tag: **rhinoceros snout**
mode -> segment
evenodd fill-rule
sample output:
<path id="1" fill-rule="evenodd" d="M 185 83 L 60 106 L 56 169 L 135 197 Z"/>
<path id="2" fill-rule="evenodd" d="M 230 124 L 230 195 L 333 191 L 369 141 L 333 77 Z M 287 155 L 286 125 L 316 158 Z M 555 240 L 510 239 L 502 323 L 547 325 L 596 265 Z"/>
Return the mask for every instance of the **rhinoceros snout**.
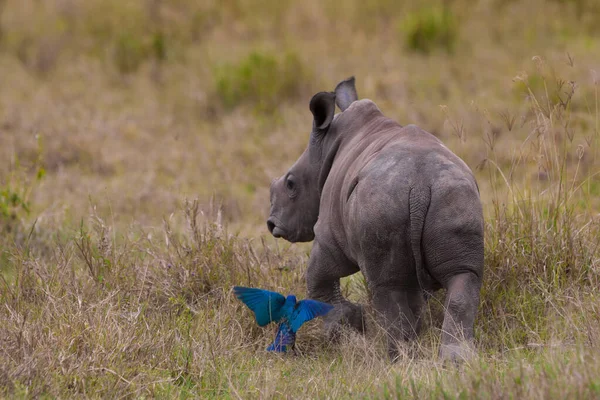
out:
<path id="1" fill-rule="evenodd" d="M 277 238 L 284 238 L 285 240 L 285 231 L 282 227 L 277 224 L 277 219 L 274 217 L 270 217 L 267 221 L 267 228 L 269 228 L 269 232 L 271 232 L 271 234 Z"/>
<path id="2" fill-rule="evenodd" d="M 273 231 L 276 226 L 271 217 L 267 221 L 267 226 L 270 233 L 273 233 Z"/>
<path id="3" fill-rule="evenodd" d="M 277 226 L 276 221 L 274 217 L 270 217 L 267 221 L 267 226 L 269 230 L 269 231 L 274 237 L 279 238 L 283 236 L 284 232 L 281 228 Z"/>

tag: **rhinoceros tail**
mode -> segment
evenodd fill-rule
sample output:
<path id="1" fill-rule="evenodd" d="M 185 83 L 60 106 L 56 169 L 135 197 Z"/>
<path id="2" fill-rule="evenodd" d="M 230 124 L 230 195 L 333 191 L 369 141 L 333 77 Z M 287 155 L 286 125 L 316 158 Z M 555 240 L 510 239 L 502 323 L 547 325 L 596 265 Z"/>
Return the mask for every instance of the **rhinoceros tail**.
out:
<path id="1" fill-rule="evenodd" d="M 414 187 L 410 189 L 409 198 L 410 234 L 411 246 L 415 262 L 416 272 L 419 284 L 427 299 L 430 295 L 429 291 L 433 286 L 433 279 L 429 273 L 425 268 L 421 248 L 421 242 L 425 219 L 430 204 L 431 196 L 431 187 Z"/>

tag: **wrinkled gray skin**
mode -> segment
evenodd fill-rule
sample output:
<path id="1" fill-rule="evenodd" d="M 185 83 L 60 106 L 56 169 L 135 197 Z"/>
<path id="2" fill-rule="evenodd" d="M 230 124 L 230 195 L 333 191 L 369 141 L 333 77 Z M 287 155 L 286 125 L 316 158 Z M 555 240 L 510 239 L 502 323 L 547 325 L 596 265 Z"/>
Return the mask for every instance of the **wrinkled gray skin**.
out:
<path id="1" fill-rule="evenodd" d="M 363 331 L 362 307 L 345 300 L 340 291 L 340 278 L 362 271 L 371 291 L 373 304 L 389 337 L 389 353 L 392 360 L 398 356 L 397 343 L 415 338 L 418 332 L 421 309 L 429 292 L 442 288 L 447 289 L 440 355 L 443 359 L 460 361 L 473 354 L 473 326 L 477 311 L 483 270 L 483 217 L 477 184 L 468 166 L 432 135 L 413 125 L 402 126 L 384 116 L 371 100 L 358 100 L 353 77 L 340 83 L 333 92 L 316 93 L 309 104 L 314 119 L 308 147 L 286 174 L 271 184 L 271 212 L 267 224 L 272 234 L 292 242 L 314 241 L 306 275 L 309 297 L 334 304 L 336 309 L 328 314 L 327 326 L 333 331 L 343 323 Z M 335 115 L 336 103 L 342 112 Z"/>

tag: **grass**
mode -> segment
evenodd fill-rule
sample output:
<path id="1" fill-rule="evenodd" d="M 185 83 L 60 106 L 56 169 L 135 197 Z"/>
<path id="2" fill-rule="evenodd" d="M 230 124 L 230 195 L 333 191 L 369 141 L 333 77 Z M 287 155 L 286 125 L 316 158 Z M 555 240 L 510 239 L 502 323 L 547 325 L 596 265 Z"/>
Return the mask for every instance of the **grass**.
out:
<path id="1" fill-rule="evenodd" d="M 251 0 L 193 2 L 93 0 L 83 3 L 0 0 L 0 377 L 0 397 L 16 397 L 389 398 L 591 398 L 600 396 L 599 249 L 600 165 L 598 143 L 600 129 L 597 27 L 592 22 L 599 11 L 593 1 L 513 0 L 475 4 L 461 0 L 403 3 L 381 0 L 340 2 Z M 347 333 L 338 345 L 327 343 L 317 320 L 306 325 L 298 336 L 298 354 L 281 357 L 264 353 L 276 331 L 256 326 L 249 311 L 231 296 L 232 285 L 256 286 L 305 296 L 304 270 L 311 245 L 290 245 L 267 235 L 268 183 L 293 163 L 306 146 L 311 125 L 308 102 L 314 92 L 333 89 L 337 81 L 355 74 L 360 96 L 373 99 L 383 112 L 403 124 L 415 123 L 437 135 L 475 170 L 486 215 L 485 274 L 476 334 L 479 357 L 462 367 L 440 365 L 436 355 L 439 345 L 443 292 L 429 301 L 424 333 L 396 365 L 387 362 L 384 338 L 369 312 L 367 337 Z M 415 54 L 405 44 L 412 34 L 398 26 L 426 14 L 423 10 L 447 10 L 461 25 L 452 27 L 452 51 L 438 51 L 437 34 L 423 36 L 432 50 Z M 343 280 L 344 292 L 364 304 L 370 295 L 360 274 Z M 435 17 L 435 31 L 447 29 Z"/>

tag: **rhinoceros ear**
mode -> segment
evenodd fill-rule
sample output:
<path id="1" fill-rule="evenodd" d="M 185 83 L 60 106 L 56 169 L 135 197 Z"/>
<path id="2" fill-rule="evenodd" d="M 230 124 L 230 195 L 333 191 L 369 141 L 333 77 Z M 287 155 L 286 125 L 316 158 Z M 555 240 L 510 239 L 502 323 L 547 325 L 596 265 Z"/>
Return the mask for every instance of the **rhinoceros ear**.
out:
<path id="1" fill-rule="evenodd" d="M 355 79 L 353 76 L 341 82 L 335 87 L 336 101 L 339 108 L 344 112 L 354 101 L 358 100 L 357 92 L 355 86 Z"/>
<path id="2" fill-rule="evenodd" d="M 328 128 L 332 121 L 335 113 L 335 93 L 329 92 L 319 92 L 313 96 L 310 102 L 310 109 L 314 118 L 314 128 L 320 130 L 324 130 Z"/>

